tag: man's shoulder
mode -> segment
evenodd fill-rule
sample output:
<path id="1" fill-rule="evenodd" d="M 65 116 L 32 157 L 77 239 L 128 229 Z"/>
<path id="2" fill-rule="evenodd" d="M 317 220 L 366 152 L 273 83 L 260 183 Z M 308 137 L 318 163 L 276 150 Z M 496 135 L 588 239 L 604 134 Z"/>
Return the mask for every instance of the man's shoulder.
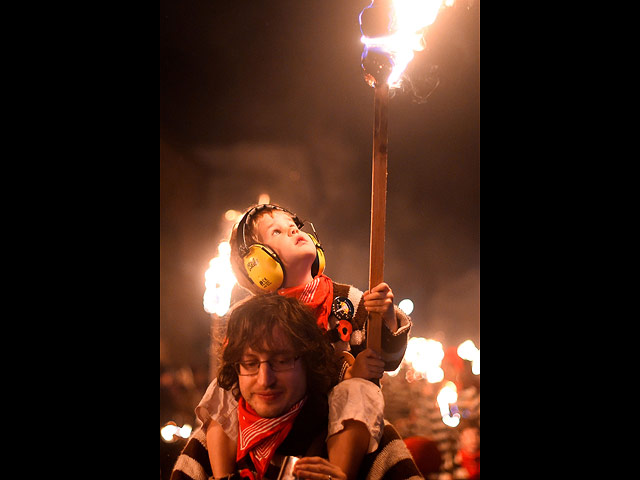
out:
<path id="1" fill-rule="evenodd" d="M 380 480 L 384 478 L 386 480 L 416 480 L 424 478 L 421 474 L 408 448 L 399 434 L 393 425 L 385 419 L 383 434 L 376 451 L 365 455 L 359 471 L 358 480 Z"/>

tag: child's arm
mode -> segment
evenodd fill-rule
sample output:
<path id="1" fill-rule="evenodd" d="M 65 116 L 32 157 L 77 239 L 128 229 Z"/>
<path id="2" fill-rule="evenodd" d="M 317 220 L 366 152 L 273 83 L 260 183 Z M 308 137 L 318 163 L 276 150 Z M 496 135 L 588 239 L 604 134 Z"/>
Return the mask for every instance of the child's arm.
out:
<path id="1" fill-rule="evenodd" d="M 348 420 L 344 422 L 344 429 L 338 433 L 331 436 L 327 439 L 327 448 L 329 460 L 332 464 L 337 465 L 346 475 L 346 480 L 355 480 L 362 461 L 367 451 L 368 446 L 370 442 L 370 434 L 365 424 L 359 421 L 353 420 Z"/>
<path id="2" fill-rule="evenodd" d="M 219 423 L 211 419 L 206 431 L 206 436 L 207 448 L 214 478 L 226 477 L 234 473 L 236 468 L 236 442 L 228 437 Z"/>
<path id="3" fill-rule="evenodd" d="M 374 451 L 378 448 L 382 435 L 384 427 L 383 413 L 384 409 L 384 398 L 379 386 L 365 379 L 359 378 L 353 378 L 340 383 L 333 388 L 329 395 L 329 417 L 327 437 L 327 448 L 329 461 L 339 467 L 347 476 L 348 480 L 355 480 L 358 476 L 358 472 L 365 455 Z M 314 480 L 329 480 L 316 478 L 309 477 Z"/>
<path id="4" fill-rule="evenodd" d="M 392 371 L 398 368 L 401 362 L 406 349 L 411 322 L 409 316 L 393 304 L 393 293 L 388 284 L 383 282 L 363 294 L 363 302 L 367 312 L 379 312 L 382 316 L 384 326 L 382 329 L 382 357 L 385 363 L 384 371 Z"/>

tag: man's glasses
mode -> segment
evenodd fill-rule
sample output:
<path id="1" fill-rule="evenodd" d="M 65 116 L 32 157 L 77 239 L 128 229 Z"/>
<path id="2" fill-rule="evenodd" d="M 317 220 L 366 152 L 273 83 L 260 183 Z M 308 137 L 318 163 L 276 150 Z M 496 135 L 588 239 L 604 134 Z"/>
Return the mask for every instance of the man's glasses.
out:
<path id="1" fill-rule="evenodd" d="M 281 372 L 290 370 L 294 368 L 296 362 L 301 356 L 279 356 L 275 358 L 263 361 L 252 360 L 237 362 L 233 365 L 238 375 L 256 375 L 259 371 L 261 363 L 268 363 L 271 369 L 275 372 Z"/>

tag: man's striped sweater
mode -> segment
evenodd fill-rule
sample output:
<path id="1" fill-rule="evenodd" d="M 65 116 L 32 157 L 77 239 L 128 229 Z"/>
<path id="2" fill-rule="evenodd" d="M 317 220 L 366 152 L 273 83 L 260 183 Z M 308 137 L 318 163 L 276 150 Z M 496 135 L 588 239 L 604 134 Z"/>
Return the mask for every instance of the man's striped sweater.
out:
<path id="1" fill-rule="evenodd" d="M 358 480 L 418 480 L 424 478 L 420 473 L 411 455 L 404 442 L 391 423 L 385 422 L 385 426 L 381 441 L 377 450 L 365 456 L 358 475 Z M 213 477 L 206 444 L 205 432 L 199 427 L 190 437 L 178 458 L 172 471 L 171 480 L 209 480 Z M 297 453 L 301 456 L 305 453 Z"/>

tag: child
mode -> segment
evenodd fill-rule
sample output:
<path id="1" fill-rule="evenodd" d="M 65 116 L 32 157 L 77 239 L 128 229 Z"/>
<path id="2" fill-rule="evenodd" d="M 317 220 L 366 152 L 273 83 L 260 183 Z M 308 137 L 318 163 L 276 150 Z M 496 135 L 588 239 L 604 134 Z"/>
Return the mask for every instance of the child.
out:
<path id="1" fill-rule="evenodd" d="M 280 294 L 297 298 L 314 310 L 318 325 L 338 352 L 346 352 L 339 381 L 329 396 L 329 426 L 327 442 L 329 460 L 345 472 L 348 480 L 355 480 L 363 455 L 375 450 L 382 434 L 384 401 L 379 387 L 368 379 L 380 379 L 384 371 L 395 370 L 403 358 L 411 323 L 409 318 L 393 304 L 393 293 L 385 282 L 364 293 L 351 286 L 336 283 L 324 274 L 324 252 L 316 236 L 301 232 L 303 224 L 296 215 L 277 205 L 265 204 L 250 208 L 232 232 L 230 240 L 232 268 L 239 284 L 255 295 L 276 291 Z M 237 402 L 231 393 L 221 389 L 214 379 L 195 411 L 206 430 L 206 437 L 214 478 L 226 477 L 235 470 L 237 428 Z M 366 346 L 366 321 L 368 312 L 379 312 L 382 317 L 382 357 Z"/>

